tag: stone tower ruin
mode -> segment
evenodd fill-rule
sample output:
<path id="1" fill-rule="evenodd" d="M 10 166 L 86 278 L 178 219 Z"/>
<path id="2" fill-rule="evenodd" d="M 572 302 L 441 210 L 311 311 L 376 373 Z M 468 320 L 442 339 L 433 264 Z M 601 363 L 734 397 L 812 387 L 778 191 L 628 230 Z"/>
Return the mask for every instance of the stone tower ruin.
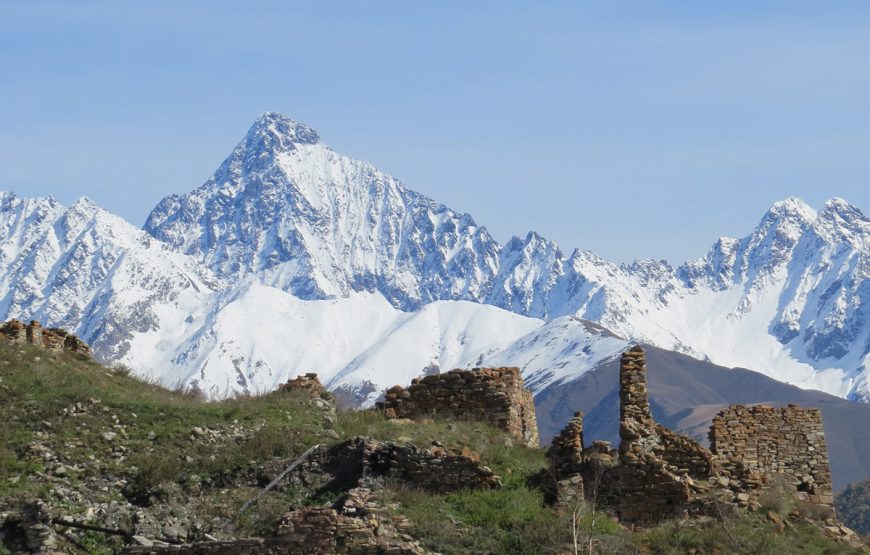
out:
<path id="1" fill-rule="evenodd" d="M 525 386 L 519 369 L 515 367 L 477 368 L 470 370 L 455 369 L 443 374 L 437 374 L 414 379 L 408 389 L 397 385 L 387 391 L 384 400 L 375 404 L 387 418 L 448 418 L 458 420 L 485 422 L 505 431 L 529 446 L 537 447 L 540 442 L 532 394 Z"/>
<path id="2" fill-rule="evenodd" d="M 651 414 L 647 391 L 647 374 L 644 351 L 638 345 L 623 354 L 620 363 L 620 447 L 613 450 L 608 443 L 596 441 L 589 448 L 583 445 L 582 414 L 577 413 L 562 432 L 555 437 L 548 453 L 560 498 L 586 497 L 607 506 L 624 522 L 651 523 L 670 517 L 714 512 L 724 503 L 748 507 L 757 506 L 759 493 L 766 487 L 778 487 L 798 498 L 829 507 L 833 501 L 829 464 L 820 411 L 790 406 L 785 408 L 733 405 L 715 416 L 710 432 L 711 449 L 707 449 L 690 438 L 676 433 L 656 423 Z"/>

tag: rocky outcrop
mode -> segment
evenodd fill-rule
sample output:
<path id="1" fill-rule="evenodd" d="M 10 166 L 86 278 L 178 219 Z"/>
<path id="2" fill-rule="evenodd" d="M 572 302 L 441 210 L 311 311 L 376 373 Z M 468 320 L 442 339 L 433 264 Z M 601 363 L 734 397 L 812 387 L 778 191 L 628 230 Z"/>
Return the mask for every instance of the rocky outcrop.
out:
<path id="1" fill-rule="evenodd" d="M 38 321 L 33 320 L 27 325 L 14 319 L 7 322 L 0 327 L 0 338 L 4 338 L 13 343 L 22 344 L 26 343 L 43 347 L 49 350 L 60 352 L 64 351 L 82 354 L 87 356 L 91 356 L 91 349 L 86 343 L 76 336 L 60 328 L 43 328 Z"/>
<path id="2" fill-rule="evenodd" d="M 531 447 L 537 447 L 540 441 L 538 433 L 534 404 L 531 392 L 525 388 L 520 369 L 513 367 L 496 368 L 476 368 L 472 370 L 455 369 L 443 374 L 437 374 L 414 379 L 410 387 L 406 389 L 397 385 L 387 391 L 384 400 L 376 404 L 387 418 L 451 418 L 457 420 L 485 422 L 508 433 Z"/>

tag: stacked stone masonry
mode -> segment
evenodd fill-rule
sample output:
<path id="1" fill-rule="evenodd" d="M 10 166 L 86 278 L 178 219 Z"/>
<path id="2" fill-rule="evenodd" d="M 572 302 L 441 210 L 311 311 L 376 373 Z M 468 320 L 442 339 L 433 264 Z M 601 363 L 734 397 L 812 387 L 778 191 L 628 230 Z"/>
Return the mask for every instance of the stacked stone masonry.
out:
<path id="1" fill-rule="evenodd" d="M 457 420 L 486 422 L 507 432 L 527 445 L 535 447 L 540 445 L 532 393 L 526 389 L 519 369 L 514 367 L 476 368 L 470 371 L 458 369 L 413 380 L 407 390 L 399 385 L 388 390 L 383 401 L 376 404 L 387 418 L 451 418 Z"/>
<path id="2" fill-rule="evenodd" d="M 376 493 L 380 485 L 374 489 L 357 485 L 348 490 L 345 495 L 331 507 L 306 507 L 286 513 L 278 520 L 275 536 L 270 538 L 204 542 L 181 545 L 154 544 L 149 546 L 132 546 L 124 549 L 123 553 L 139 555 L 158 555 L 168 553 L 229 555 L 234 554 L 301 555 L 430 555 L 428 551 L 402 532 L 412 525 L 407 518 L 384 510 Z M 361 438 L 356 438 L 322 453 L 334 463 L 368 470 L 355 477 L 357 482 L 381 484 L 371 476 L 380 471 L 370 466 L 380 464 L 375 460 L 366 460 L 382 453 L 394 445 Z"/>
<path id="3" fill-rule="evenodd" d="M 553 438 L 551 446 L 547 453 L 555 475 L 563 478 L 556 484 L 560 494 L 558 502 L 565 505 L 571 505 L 575 500 L 584 498 L 583 481 L 581 475 L 584 467 L 583 462 L 583 416 L 582 412 L 577 412 L 562 431 Z"/>
<path id="4" fill-rule="evenodd" d="M 37 345 L 52 351 L 65 351 L 91 356 L 91 351 L 89 346 L 76 336 L 60 328 L 43 328 L 35 319 L 26 325 L 14 319 L 7 322 L 0 327 L 0 338 L 5 339 L 15 344 L 30 344 Z"/>
<path id="5" fill-rule="evenodd" d="M 205 542 L 184 545 L 138 546 L 125 548 L 123 553 L 134 555 L 159 555 L 168 553 L 184 555 L 335 555 L 427 555 L 426 551 L 416 544 L 396 538 L 395 534 L 387 533 L 376 519 L 367 519 L 345 516 L 335 509 L 327 507 L 308 507 L 284 515 L 279 523 L 277 536 L 272 538 Z"/>
<path id="6" fill-rule="evenodd" d="M 313 398 L 323 396 L 328 392 L 321 383 L 316 373 L 308 373 L 289 380 L 285 383 L 278 386 L 278 391 L 305 392 Z"/>
<path id="7" fill-rule="evenodd" d="M 619 430 L 621 442 L 620 447 L 620 453 L 630 452 L 639 453 L 660 447 L 655 423 L 652 417 L 648 401 L 645 358 L 643 350 L 638 346 L 622 355 L 620 366 L 620 426 Z"/>
<path id="8" fill-rule="evenodd" d="M 357 437 L 329 449 L 326 455 L 328 467 L 336 469 L 335 474 L 344 474 L 344 481 L 358 487 L 365 479 L 385 477 L 402 481 L 411 486 L 434 492 L 446 493 L 462 489 L 490 489 L 501 487 L 500 479 L 486 466 L 482 464 L 478 455 L 466 449 L 457 451 L 434 444 L 428 448 L 420 448 L 412 444 L 400 444 Z"/>
<path id="9" fill-rule="evenodd" d="M 792 405 L 781 408 L 765 406 L 752 406 L 732 405 L 714 418 L 709 434 L 711 449 L 725 464 L 742 463 L 751 471 L 758 471 L 769 482 L 798 494 L 805 494 L 810 501 L 827 505 L 833 504 L 832 484 L 827 449 L 820 409 L 805 409 Z"/>
<path id="10" fill-rule="evenodd" d="M 832 503 L 830 471 L 820 411 L 814 409 L 732 406 L 715 417 L 710 433 L 711 450 L 654 422 L 648 401 L 645 357 L 639 346 L 623 354 L 620 365 L 620 444 L 618 452 L 604 442 L 596 442 L 589 448 L 583 447 L 582 416 L 579 412 L 555 439 L 548 452 L 559 498 L 571 499 L 578 492 L 587 499 L 610 508 L 625 522 L 645 524 L 676 516 L 719 513 L 723 503 L 740 506 L 755 506 L 762 487 L 783 486 L 797 497 L 828 506 Z"/>

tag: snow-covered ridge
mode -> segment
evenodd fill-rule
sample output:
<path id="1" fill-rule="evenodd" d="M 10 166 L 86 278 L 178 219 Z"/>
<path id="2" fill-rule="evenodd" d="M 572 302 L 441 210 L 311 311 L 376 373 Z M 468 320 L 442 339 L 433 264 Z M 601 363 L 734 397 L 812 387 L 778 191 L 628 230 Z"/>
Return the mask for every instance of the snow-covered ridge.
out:
<path id="1" fill-rule="evenodd" d="M 144 233 L 82 200 L 66 210 L 52 199 L 23 200 L 5 193 L 0 199 L 0 260 L 3 264 L 0 314 L 37 318 L 77 330 L 106 360 L 120 360 L 169 381 L 194 385 L 213 395 L 266 390 L 297 372 L 318 371 L 335 387 L 370 403 L 378 387 L 404 382 L 419 373 L 453 365 L 511 364 L 524 366 L 528 383 L 540 385 L 575 377 L 617 351 L 616 342 L 644 341 L 728 366 L 744 366 L 794 384 L 855 399 L 870 400 L 867 367 L 870 348 L 868 257 L 870 222 L 860 210 L 841 199 L 832 199 L 818 212 L 794 197 L 774 204 L 747 238 L 720 238 L 705 256 L 675 267 L 659 260 L 617 265 L 585 250 L 564 254 L 558 245 L 532 232 L 500 245 L 467 214 L 458 213 L 414 191 L 371 165 L 333 152 L 312 129 L 277 113 L 263 114 L 212 177 L 197 190 L 164 198 L 149 216 Z M 593 330 L 589 321 L 600 324 L 626 340 Z M 267 329 L 253 317 L 260 314 L 269 316 Z"/>
<path id="2" fill-rule="evenodd" d="M 369 164 L 338 155 L 321 141 L 294 140 L 299 123 L 272 112 L 261 117 L 211 180 L 190 194 L 166 198 L 149 218 L 146 229 L 157 237 L 200 259 L 221 276 L 255 274 L 260 280 L 305 299 L 345 297 L 356 291 L 381 292 L 398 310 L 413 311 L 435 300 L 468 300 L 547 320 L 568 315 L 598 322 L 622 336 L 685 352 L 720 364 L 753 368 L 785 381 L 854 398 L 867 397 L 865 375 L 868 352 L 867 293 L 868 218 L 842 199 L 832 199 L 818 212 L 795 197 L 774 204 L 750 236 L 740 239 L 720 238 L 706 256 L 675 268 L 657 260 L 618 266 L 590 252 L 576 251 L 566 256 L 555 243 L 532 232 L 500 245 L 468 215 L 458 214 L 413 191 Z M 272 160 L 264 165 L 249 161 Z"/>
<path id="3" fill-rule="evenodd" d="M 93 345 L 95 355 L 106 362 L 126 364 L 141 375 L 170 385 L 197 388 L 210 398 L 269 391 L 295 375 L 315 370 L 332 389 L 340 389 L 360 404 L 371 404 L 387 386 L 408 382 L 420 373 L 485 364 L 504 364 L 522 344 L 557 335 L 540 321 L 483 304 L 460 301 L 432 302 L 415 312 L 398 311 L 381 293 L 351 293 L 345 297 L 323 300 L 304 300 L 250 276 L 237 280 L 219 280 L 196 258 L 182 254 L 84 198 L 67 208 L 53 199 L 22 199 L 11 193 L 0 193 L 0 261 L 2 265 L 2 309 L 5 318 L 36 319 L 72 330 Z M 569 367 L 576 376 L 625 347 L 625 341 L 584 331 L 582 346 L 596 345 L 597 358 L 585 355 L 584 364 Z M 554 367 L 567 355 L 546 345 L 537 345 L 524 366 L 530 375 Z M 577 334 L 558 338 L 560 346 L 573 342 L 575 351 L 580 345 Z M 542 384 L 569 377 L 565 370 L 548 376 Z"/>
<path id="4" fill-rule="evenodd" d="M 91 344 L 96 354 L 104 360 L 134 363 L 139 358 L 135 348 L 164 350 L 169 348 L 180 329 L 194 325 L 206 299 L 220 289 L 220 280 L 195 260 L 177 253 L 163 243 L 85 198 L 66 208 L 53 199 L 22 199 L 11 193 L 0 193 L 0 311 L 5 318 L 37 319 L 50 325 L 69 329 Z M 143 333 L 161 338 L 146 348 L 142 340 Z"/>

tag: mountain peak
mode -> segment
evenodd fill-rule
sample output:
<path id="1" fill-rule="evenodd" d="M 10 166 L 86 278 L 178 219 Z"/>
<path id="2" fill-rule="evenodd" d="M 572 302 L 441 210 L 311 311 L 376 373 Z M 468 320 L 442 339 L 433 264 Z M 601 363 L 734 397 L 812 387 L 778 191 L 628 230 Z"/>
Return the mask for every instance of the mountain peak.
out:
<path id="1" fill-rule="evenodd" d="M 826 202 L 820 216 L 817 227 L 820 233 L 827 238 L 835 238 L 848 241 L 854 248 L 864 249 L 870 234 L 870 220 L 858 208 L 841 198 L 832 198 Z"/>
<path id="2" fill-rule="evenodd" d="M 783 200 L 775 202 L 768 211 L 765 217 L 775 219 L 790 218 L 794 218 L 808 222 L 815 220 L 817 216 L 817 211 L 799 197 L 789 197 Z"/>
<path id="3" fill-rule="evenodd" d="M 835 214 L 847 220 L 866 220 L 866 218 L 860 209 L 841 198 L 837 197 L 827 200 L 822 213 L 830 216 Z"/>
<path id="4" fill-rule="evenodd" d="M 265 146 L 270 145 L 280 146 L 287 150 L 292 149 L 292 144 L 316 144 L 321 141 L 315 130 L 304 124 L 277 112 L 265 112 L 258 117 L 247 133 L 247 140 L 253 139 Z"/>
<path id="5" fill-rule="evenodd" d="M 101 206 L 88 197 L 86 196 L 80 196 L 69 208 L 76 208 L 84 210 L 94 211 L 99 210 L 103 210 Z"/>

